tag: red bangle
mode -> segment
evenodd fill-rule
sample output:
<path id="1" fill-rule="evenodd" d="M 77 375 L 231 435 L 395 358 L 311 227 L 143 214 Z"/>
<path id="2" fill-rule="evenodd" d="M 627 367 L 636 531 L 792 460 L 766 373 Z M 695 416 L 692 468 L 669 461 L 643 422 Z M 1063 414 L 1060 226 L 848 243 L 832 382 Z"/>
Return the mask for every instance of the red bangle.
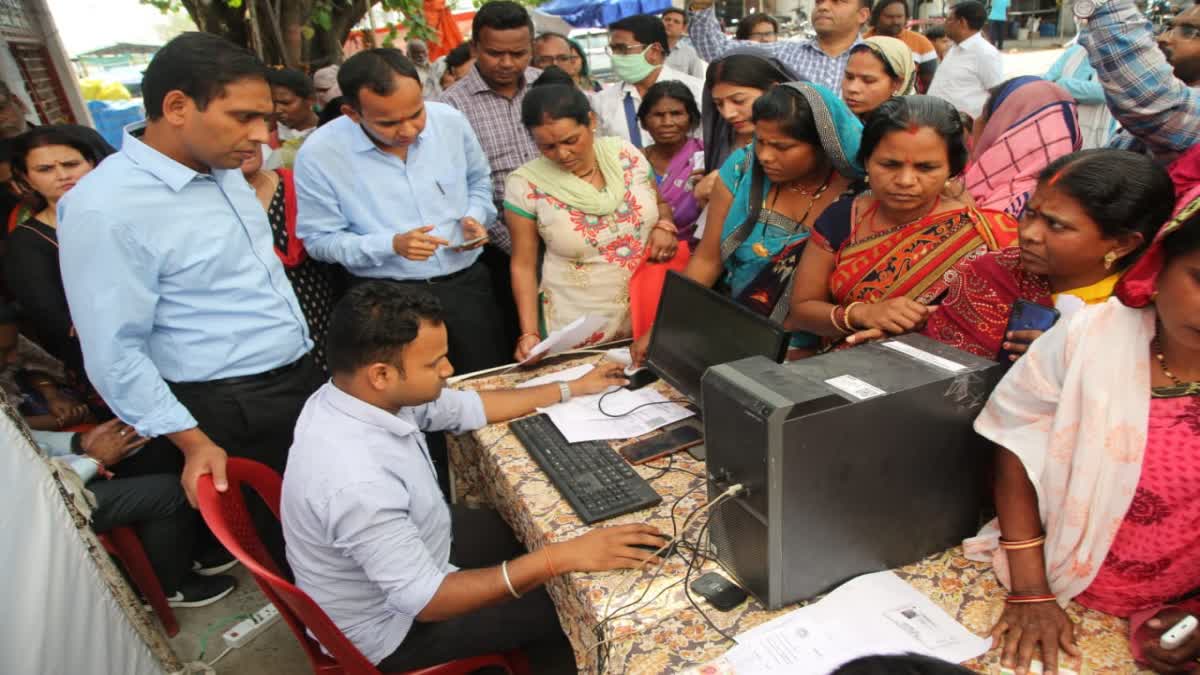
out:
<path id="1" fill-rule="evenodd" d="M 1057 601 L 1057 596 L 1050 594 L 1044 595 L 1010 595 L 1006 598 L 1006 602 L 1010 604 L 1030 604 Z"/>
<path id="2" fill-rule="evenodd" d="M 552 563 L 551 556 L 547 545 L 543 549 L 545 556 L 545 561 L 547 570 L 550 578 L 554 578 L 558 576 L 558 575 Z"/>

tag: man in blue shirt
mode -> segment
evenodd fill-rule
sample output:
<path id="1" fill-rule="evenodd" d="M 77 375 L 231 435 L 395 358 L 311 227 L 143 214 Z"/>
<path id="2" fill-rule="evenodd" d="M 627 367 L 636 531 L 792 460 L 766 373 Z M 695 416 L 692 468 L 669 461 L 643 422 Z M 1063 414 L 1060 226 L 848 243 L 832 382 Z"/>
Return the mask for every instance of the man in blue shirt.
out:
<path id="1" fill-rule="evenodd" d="M 507 362 L 508 344 L 496 296 L 511 289 L 493 289 L 491 278 L 479 258 L 487 237 L 486 226 L 495 220 L 490 165 L 466 117 L 448 105 L 424 100 L 419 76 L 412 62 L 396 49 L 372 49 L 354 55 L 341 66 L 338 77 L 346 114 L 314 132 L 300 149 L 295 168 L 298 209 L 297 232 L 312 257 L 341 264 L 358 279 L 383 278 L 425 288 L 441 301 L 450 330 L 450 355 L 467 373 Z"/>
<path id="2" fill-rule="evenodd" d="M 208 33 L 184 33 L 160 49 L 145 71 L 143 89 L 148 122 L 140 139 L 127 133 L 121 149 L 89 174 L 60 202 L 58 231 L 64 286 L 90 380 L 115 413 L 145 437 L 166 437 L 183 452 L 183 485 L 193 503 L 196 477 L 211 473 L 219 491 L 226 489 L 226 452 L 260 461 L 282 472 L 298 411 L 320 381 L 309 354 L 312 347 L 305 318 L 274 249 L 267 215 L 240 171 L 241 164 L 268 139 L 266 119 L 273 107 L 263 65 L 252 53 Z M 114 469 L 119 475 L 179 471 L 178 455 L 163 443 L 152 444 Z M 260 533 L 279 559 L 283 539 L 268 510 L 257 509 Z"/>
<path id="3" fill-rule="evenodd" d="M 1007 12 L 1011 0 L 991 0 L 988 18 L 989 30 L 989 36 L 993 44 L 998 50 L 1002 50 L 1004 41 L 1008 31 Z"/>
<path id="4" fill-rule="evenodd" d="M 595 529 L 572 540 L 545 545 L 527 554 L 496 512 L 448 505 L 437 483 L 424 432 L 434 430 L 468 431 L 523 415 L 577 395 L 596 393 L 626 382 L 619 364 L 603 363 L 578 380 L 507 391 L 457 391 L 444 388 L 454 369 L 447 355 L 447 332 L 437 300 L 424 292 L 408 292 L 393 281 L 369 281 L 353 288 L 330 315 L 327 356 L 333 378 L 308 401 L 299 419 L 283 485 L 281 507 L 288 556 L 299 588 L 309 594 L 364 656 L 384 672 L 406 672 L 461 658 L 522 648 L 534 673 L 575 673 L 574 658 L 543 584 L 557 574 L 635 567 L 658 559 L 635 545 L 663 546 L 658 530 L 642 523 Z"/>

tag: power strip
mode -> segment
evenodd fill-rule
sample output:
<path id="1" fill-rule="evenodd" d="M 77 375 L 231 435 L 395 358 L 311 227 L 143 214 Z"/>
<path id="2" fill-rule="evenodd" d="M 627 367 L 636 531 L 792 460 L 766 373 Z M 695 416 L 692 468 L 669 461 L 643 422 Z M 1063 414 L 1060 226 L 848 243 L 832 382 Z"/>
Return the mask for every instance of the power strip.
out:
<path id="1" fill-rule="evenodd" d="M 280 614 L 273 604 L 268 604 L 249 617 L 223 633 L 223 640 L 229 648 L 238 648 L 246 644 L 257 636 L 274 623 L 280 619 Z"/>

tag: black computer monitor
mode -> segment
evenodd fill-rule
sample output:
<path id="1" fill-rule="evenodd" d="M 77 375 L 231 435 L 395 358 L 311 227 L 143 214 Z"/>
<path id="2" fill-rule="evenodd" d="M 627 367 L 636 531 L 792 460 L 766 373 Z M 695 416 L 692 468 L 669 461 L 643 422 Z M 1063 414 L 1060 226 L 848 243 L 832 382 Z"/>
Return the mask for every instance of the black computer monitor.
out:
<path id="1" fill-rule="evenodd" d="M 696 405 L 701 403 L 701 378 L 707 369 L 713 366 L 758 355 L 782 362 L 786 354 L 790 336 L 781 326 L 726 297 L 676 272 L 670 272 L 666 277 L 646 358 L 646 366 Z"/>

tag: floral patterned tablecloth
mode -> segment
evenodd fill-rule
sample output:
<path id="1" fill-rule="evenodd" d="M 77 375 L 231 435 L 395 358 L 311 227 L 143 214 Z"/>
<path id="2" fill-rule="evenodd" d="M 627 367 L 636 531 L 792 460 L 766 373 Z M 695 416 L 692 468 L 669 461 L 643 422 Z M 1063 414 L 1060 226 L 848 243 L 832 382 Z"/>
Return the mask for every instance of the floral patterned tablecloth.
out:
<path id="1" fill-rule="evenodd" d="M 681 555 L 671 556 L 661 570 L 564 575 L 547 586 L 575 651 L 580 672 L 654 674 L 690 671 L 710 675 L 732 672 L 721 657 L 732 645 L 708 625 L 685 595 L 682 584 L 687 566 Z M 504 424 L 497 424 L 450 440 L 450 460 L 454 473 L 456 498 L 461 502 L 483 502 L 497 509 L 531 551 L 549 542 L 566 540 L 588 530 Z M 895 571 L 977 634 L 985 634 L 1002 609 L 1004 593 L 989 565 L 968 561 L 957 547 Z M 659 506 L 607 521 L 605 525 L 645 521 L 669 533 L 706 502 L 704 465 L 684 453 L 635 468 L 665 499 Z M 1129 652 L 1126 621 L 1071 604 L 1067 611 L 1079 624 L 1079 644 L 1085 655 L 1084 673 L 1119 674 L 1139 672 Z M 727 634 L 735 635 L 789 611 L 768 611 L 753 598 L 725 614 L 702 604 L 709 618 Z M 509 387 L 536 376 L 601 358 L 593 357 L 470 380 L 459 388 L 488 389 Z M 965 665 L 982 672 L 999 672 L 996 649 Z M 681 540 L 694 541 L 704 521 L 703 513 L 693 519 Z M 617 617 L 597 629 L 605 615 Z M 702 571 L 718 569 L 715 563 L 707 562 Z M 692 580 L 704 572 L 692 571 Z"/>

